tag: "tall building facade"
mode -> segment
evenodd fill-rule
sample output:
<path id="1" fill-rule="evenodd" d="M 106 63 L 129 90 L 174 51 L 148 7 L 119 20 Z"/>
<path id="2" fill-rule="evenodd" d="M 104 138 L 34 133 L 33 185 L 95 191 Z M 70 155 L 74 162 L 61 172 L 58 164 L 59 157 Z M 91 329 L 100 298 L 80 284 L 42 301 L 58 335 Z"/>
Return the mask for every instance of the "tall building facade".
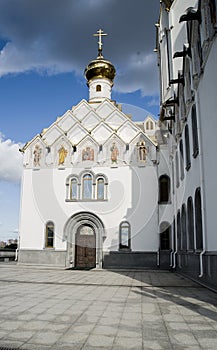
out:
<path id="1" fill-rule="evenodd" d="M 121 106 L 112 100 L 112 89 L 115 72 L 114 65 L 102 56 L 101 37 L 103 33 L 99 30 L 99 46 L 97 58 L 88 64 L 85 71 L 89 93 L 89 101 L 83 100 L 56 120 L 51 126 L 44 130 L 23 147 L 24 158 L 20 226 L 19 263 L 45 264 L 77 268 L 128 267 L 156 267 L 158 259 L 158 204 L 157 145 L 155 138 L 156 122 L 152 116 L 147 116 L 144 122 L 134 123 L 130 116 L 122 112 Z"/>
<path id="2" fill-rule="evenodd" d="M 160 74 L 160 93 L 161 99 L 160 114 L 161 130 L 165 138 L 159 141 L 160 154 L 159 169 L 164 168 L 165 164 L 165 158 L 168 166 L 171 189 L 170 196 L 171 210 L 159 208 L 166 216 L 170 237 L 170 267 L 211 286 L 217 286 L 217 244 L 216 221 L 217 199 L 217 183 L 216 179 L 217 163 L 216 151 L 217 147 L 217 95 L 216 91 L 217 75 L 217 43 L 216 0 L 160 0 L 160 16 L 157 26 L 157 42 L 156 49 Z"/>

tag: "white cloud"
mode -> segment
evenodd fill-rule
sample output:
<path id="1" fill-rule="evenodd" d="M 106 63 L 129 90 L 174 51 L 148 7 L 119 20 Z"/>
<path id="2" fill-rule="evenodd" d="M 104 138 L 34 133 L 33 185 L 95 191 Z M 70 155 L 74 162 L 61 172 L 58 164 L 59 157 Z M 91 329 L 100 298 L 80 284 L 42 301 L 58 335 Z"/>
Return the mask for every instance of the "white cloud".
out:
<path id="1" fill-rule="evenodd" d="M 22 170 L 22 155 L 19 151 L 21 144 L 14 143 L 13 141 L 9 139 L 5 140 L 3 135 L 0 132 L 0 165 L 1 163 L 0 172 L 0 181 L 15 182 L 19 182 L 21 178 Z"/>
<path id="2" fill-rule="evenodd" d="M 5 38 L 5 46 L 0 49 L 0 76 L 12 73 L 21 73 L 34 70 L 51 74 L 66 72 L 74 72 L 79 75 L 83 74 L 84 68 L 90 60 L 95 58 L 97 54 L 97 38 L 93 38 L 92 34 L 100 27 L 109 35 L 104 39 L 103 54 L 116 66 L 118 73 L 115 82 L 115 89 L 120 92 L 132 92 L 140 89 L 144 95 L 158 94 L 158 76 L 156 59 L 153 54 L 153 49 L 155 45 L 155 23 L 159 14 L 159 0 L 153 0 L 147 4 L 144 0 L 94 0 L 21 0 L 17 1 L 11 0 L 1 1 L 0 22 L 0 28 L 1 38 Z"/>

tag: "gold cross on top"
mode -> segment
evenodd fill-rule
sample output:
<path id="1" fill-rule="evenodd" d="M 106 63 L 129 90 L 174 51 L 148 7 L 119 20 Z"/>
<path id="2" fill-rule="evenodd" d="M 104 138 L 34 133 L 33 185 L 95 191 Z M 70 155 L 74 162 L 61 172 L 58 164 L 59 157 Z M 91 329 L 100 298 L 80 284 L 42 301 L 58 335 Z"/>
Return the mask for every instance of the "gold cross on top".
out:
<path id="1" fill-rule="evenodd" d="M 102 29 L 99 29 L 96 34 L 93 34 L 93 36 L 98 36 L 99 40 L 98 41 L 98 46 L 99 44 L 98 49 L 99 55 L 101 55 L 102 51 L 102 44 L 103 46 L 102 40 L 102 36 L 106 36 L 109 34 L 104 33 Z"/>

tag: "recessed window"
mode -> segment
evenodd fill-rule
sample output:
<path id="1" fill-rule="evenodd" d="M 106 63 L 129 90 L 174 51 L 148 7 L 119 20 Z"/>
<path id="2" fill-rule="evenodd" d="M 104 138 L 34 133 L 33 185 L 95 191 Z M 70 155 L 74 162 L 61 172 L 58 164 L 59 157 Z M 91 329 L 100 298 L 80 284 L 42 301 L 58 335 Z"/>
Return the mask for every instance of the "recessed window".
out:
<path id="1" fill-rule="evenodd" d="M 203 238 L 202 219 L 202 208 L 201 197 L 201 193 L 200 188 L 197 188 L 195 192 L 195 216 L 196 234 L 196 249 L 201 250 L 203 249 Z"/>
<path id="2" fill-rule="evenodd" d="M 193 201 L 191 197 L 188 198 L 187 207 L 187 249 L 189 250 L 193 250 L 194 248 L 194 223 L 193 206 Z"/>
<path id="3" fill-rule="evenodd" d="M 197 119 L 196 106 L 194 105 L 193 104 L 191 116 L 192 124 L 192 129 L 193 147 L 193 157 L 196 158 L 199 152 L 199 147 L 198 134 Z"/>
<path id="4" fill-rule="evenodd" d="M 76 178 L 72 178 L 71 182 L 70 195 L 70 199 L 74 200 L 78 198 L 78 182 Z"/>
<path id="5" fill-rule="evenodd" d="M 83 195 L 83 199 L 92 199 L 92 190 L 93 182 L 92 175 L 90 174 L 87 174 L 83 175 L 82 183 L 83 191 L 82 190 Z"/>
<path id="6" fill-rule="evenodd" d="M 165 175 L 161 175 L 159 179 L 159 203 L 168 203 L 170 200 L 170 180 L 169 176 Z"/>
<path id="7" fill-rule="evenodd" d="M 186 170 L 189 170 L 191 166 L 190 151 L 189 135 L 189 131 L 188 126 L 187 124 L 185 127 L 185 150 L 186 160 L 185 158 L 186 162 L 185 164 L 186 166 Z"/>
<path id="8" fill-rule="evenodd" d="M 162 222 L 160 226 L 160 250 L 168 250 L 170 249 L 171 231 L 170 233 L 171 229 L 170 226 L 168 222 Z"/>
<path id="9" fill-rule="evenodd" d="M 105 197 L 105 182 L 104 178 L 101 177 L 97 179 L 97 199 L 99 200 L 103 200 Z"/>
<path id="10" fill-rule="evenodd" d="M 103 174 L 94 174 L 92 171 L 84 172 L 83 171 L 79 174 L 72 174 L 67 177 L 66 182 L 66 202 L 75 201 L 86 201 L 84 200 L 90 201 L 94 201 L 107 200 L 107 195 L 108 191 L 107 189 L 108 185 L 108 181 L 107 177 Z"/>
<path id="11" fill-rule="evenodd" d="M 96 85 L 96 91 L 99 92 L 101 91 L 101 85 Z"/>
<path id="12" fill-rule="evenodd" d="M 184 178 L 184 161 L 183 157 L 184 158 L 183 146 L 183 142 L 181 139 L 180 142 L 179 146 L 180 152 L 180 177 L 182 181 Z"/>
<path id="13" fill-rule="evenodd" d="M 121 250 L 128 249 L 128 251 L 131 247 L 130 227 L 130 225 L 127 221 L 120 223 L 120 230 L 119 235 L 120 233 L 119 249 Z"/>
<path id="14" fill-rule="evenodd" d="M 53 248 L 54 246 L 54 223 L 50 221 L 46 224 L 45 235 L 45 248 Z"/>

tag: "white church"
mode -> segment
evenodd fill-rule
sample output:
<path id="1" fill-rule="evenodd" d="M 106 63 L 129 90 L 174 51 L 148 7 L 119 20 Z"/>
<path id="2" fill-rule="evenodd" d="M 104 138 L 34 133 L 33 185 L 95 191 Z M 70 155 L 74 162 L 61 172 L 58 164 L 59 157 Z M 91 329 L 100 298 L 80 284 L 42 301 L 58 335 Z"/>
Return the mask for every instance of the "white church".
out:
<path id="1" fill-rule="evenodd" d="M 124 114 L 120 105 L 113 101 L 111 95 L 115 72 L 114 65 L 102 56 L 102 31 L 98 30 L 99 42 L 98 57 L 89 63 L 85 70 L 90 100 L 80 102 L 24 146 L 24 164 L 20 229 L 19 262 L 77 268 L 164 268 L 178 271 L 207 285 L 217 287 L 217 236 L 216 232 L 217 186 L 216 176 L 217 168 L 216 152 L 217 148 L 217 95 L 215 86 L 217 81 L 217 0 L 160 0 L 160 14 L 156 25 L 157 37 L 155 49 L 160 73 L 160 117 L 158 123 L 152 116 L 148 116 L 143 123 L 132 121 L 130 115 Z"/>
<path id="2" fill-rule="evenodd" d="M 89 91 L 89 101 L 84 100 L 60 117 L 48 128 L 44 130 L 24 146 L 24 170 L 23 174 L 20 231 L 19 263 L 43 264 L 79 268 L 134 267 L 141 267 L 144 263 L 152 266 L 157 264 L 157 252 L 159 247 L 158 222 L 158 189 L 157 146 L 155 135 L 157 124 L 154 118 L 148 115 L 143 123 L 133 122 L 130 115 L 124 114 L 120 105 L 113 101 L 111 96 L 115 70 L 114 65 L 102 56 L 102 40 L 103 30 L 98 30 L 99 45 L 97 58 L 89 63 L 85 70 L 85 74 Z"/>

